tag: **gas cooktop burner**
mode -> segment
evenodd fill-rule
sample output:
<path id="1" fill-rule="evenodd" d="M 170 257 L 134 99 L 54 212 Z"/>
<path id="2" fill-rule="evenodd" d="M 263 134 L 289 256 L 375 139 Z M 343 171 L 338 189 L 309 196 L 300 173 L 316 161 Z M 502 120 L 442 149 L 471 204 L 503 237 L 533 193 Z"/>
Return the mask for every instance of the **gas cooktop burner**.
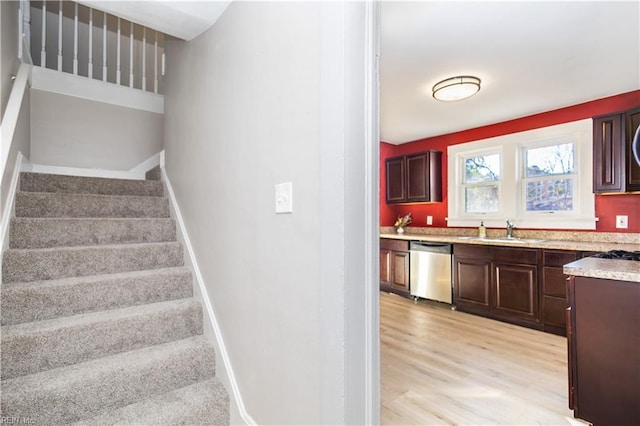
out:
<path id="1" fill-rule="evenodd" d="M 631 260 L 640 261 L 640 251 L 632 251 L 616 250 L 612 250 L 612 251 L 595 254 L 593 257 L 599 258 L 610 259 L 627 260 Z"/>

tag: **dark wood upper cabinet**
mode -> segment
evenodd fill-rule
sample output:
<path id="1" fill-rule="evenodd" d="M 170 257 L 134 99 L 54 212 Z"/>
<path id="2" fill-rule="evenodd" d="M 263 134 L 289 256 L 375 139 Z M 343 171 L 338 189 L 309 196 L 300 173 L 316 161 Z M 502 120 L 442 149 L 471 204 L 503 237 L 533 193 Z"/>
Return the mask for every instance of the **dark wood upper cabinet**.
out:
<path id="1" fill-rule="evenodd" d="M 414 203 L 423 202 L 442 202 L 442 152 L 431 150 L 410 155 L 386 159 L 386 204 Z"/>
<path id="2" fill-rule="evenodd" d="M 394 157 L 386 160 L 386 200 L 388 204 L 404 202 L 406 199 L 406 189 L 405 178 L 406 176 L 405 157 Z"/>
<path id="3" fill-rule="evenodd" d="M 632 152 L 632 144 L 634 135 L 640 124 L 640 107 L 626 112 L 593 118 L 593 159 L 594 163 L 593 170 L 594 178 L 593 187 L 594 193 L 625 192 L 640 191 L 640 166 L 636 161 Z"/>

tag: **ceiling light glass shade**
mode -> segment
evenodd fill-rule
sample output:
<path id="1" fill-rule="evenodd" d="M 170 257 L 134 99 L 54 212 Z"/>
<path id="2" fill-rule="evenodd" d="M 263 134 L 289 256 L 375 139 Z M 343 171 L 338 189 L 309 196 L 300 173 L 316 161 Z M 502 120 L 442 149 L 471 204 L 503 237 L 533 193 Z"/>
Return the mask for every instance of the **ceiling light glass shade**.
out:
<path id="1" fill-rule="evenodd" d="M 443 101 L 455 101 L 467 98 L 473 95 L 479 91 L 481 81 L 479 78 L 471 76 L 457 76 L 443 80 L 434 85 L 432 89 L 434 98 Z"/>

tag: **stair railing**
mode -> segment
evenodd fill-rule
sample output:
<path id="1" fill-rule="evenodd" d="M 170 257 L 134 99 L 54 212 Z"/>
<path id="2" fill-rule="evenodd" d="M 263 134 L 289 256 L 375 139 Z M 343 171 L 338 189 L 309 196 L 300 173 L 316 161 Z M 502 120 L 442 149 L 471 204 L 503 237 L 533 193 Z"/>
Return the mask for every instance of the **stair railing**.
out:
<path id="1" fill-rule="evenodd" d="M 162 93 L 162 80 L 164 60 L 164 34 L 160 32 L 99 10 L 67 0 L 31 1 L 30 13 L 31 53 L 34 65 L 58 71 L 155 93 Z"/>

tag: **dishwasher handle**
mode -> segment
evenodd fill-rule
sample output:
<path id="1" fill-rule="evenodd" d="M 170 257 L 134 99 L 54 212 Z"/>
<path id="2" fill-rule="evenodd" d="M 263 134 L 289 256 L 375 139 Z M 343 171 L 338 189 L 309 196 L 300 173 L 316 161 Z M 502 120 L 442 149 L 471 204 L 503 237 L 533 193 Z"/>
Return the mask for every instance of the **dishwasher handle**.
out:
<path id="1" fill-rule="evenodd" d="M 448 243 L 429 242 L 421 241 L 410 241 L 409 247 L 410 251 L 426 252 L 433 253 L 452 254 L 452 245 Z"/>

